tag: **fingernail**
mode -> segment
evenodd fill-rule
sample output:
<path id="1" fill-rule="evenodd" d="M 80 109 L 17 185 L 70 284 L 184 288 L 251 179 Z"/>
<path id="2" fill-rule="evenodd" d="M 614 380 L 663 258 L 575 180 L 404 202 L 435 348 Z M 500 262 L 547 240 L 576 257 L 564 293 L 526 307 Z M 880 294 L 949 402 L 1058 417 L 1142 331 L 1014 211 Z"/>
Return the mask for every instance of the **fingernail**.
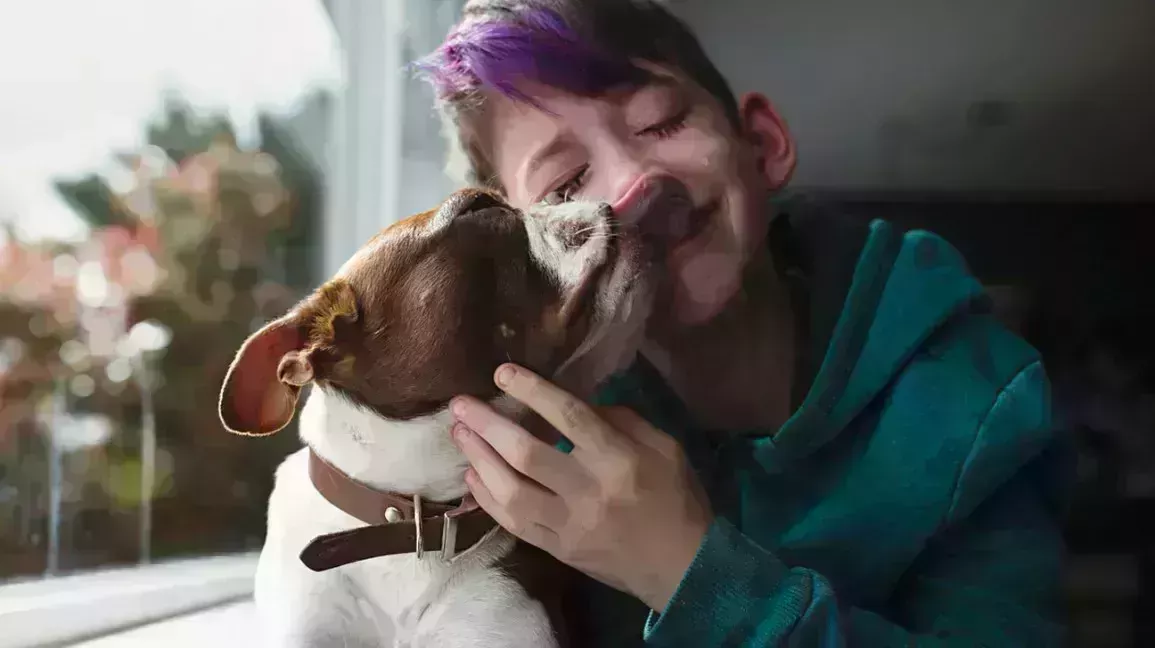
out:
<path id="1" fill-rule="evenodd" d="M 463 417 L 465 410 L 465 404 L 463 400 L 459 398 L 455 398 L 451 403 L 451 410 L 455 417 L 459 418 Z"/>
<path id="2" fill-rule="evenodd" d="M 460 444 L 468 436 L 469 430 L 465 425 L 458 423 L 452 428 L 451 433 L 454 440 Z"/>
<path id="3" fill-rule="evenodd" d="M 476 480 L 476 473 L 473 468 L 467 468 L 464 474 L 464 479 L 468 485 L 472 485 Z"/>
<path id="4" fill-rule="evenodd" d="M 505 387 L 512 381 L 515 371 L 510 365 L 503 365 L 496 371 L 495 380 L 498 386 Z"/>

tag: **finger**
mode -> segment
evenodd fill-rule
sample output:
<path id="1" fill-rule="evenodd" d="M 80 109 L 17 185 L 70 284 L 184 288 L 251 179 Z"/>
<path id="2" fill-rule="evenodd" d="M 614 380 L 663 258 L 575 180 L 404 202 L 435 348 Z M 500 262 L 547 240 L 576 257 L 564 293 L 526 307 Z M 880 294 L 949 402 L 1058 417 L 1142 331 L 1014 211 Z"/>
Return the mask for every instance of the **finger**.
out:
<path id="1" fill-rule="evenodd" d="M 495 374 L 495 382 L 504 391 L 536 412 L 568 438 L 577 447 L 584 446 L 601 447 L 612 439 L 613 432 L 588 404 L 523 367 L 511 364 L 503 364 Z"/>
<path id="2" fill-rule="evenodd" d="M 470 430 L 480 436 L 509 466 L 550 490 L 559 493 L 569 492 L 581 484 L 578 476 L 579 468 L 573 458 L 545 443 L 483 402 L 469 397 L 462 397 L 455 400 L 452 406 L 454 416 Z"/>
<path id="3" fill-rule="evenodd" d="M 676 452 L 680 446 L 675 438 L 663 431 L 655 427 L 633 410 L 619 406 L 601 407 L 595 409 L 604 421 L 621 434 L 629 437 L 637 442 L 666 455 Z"/>
<path id="4" fill-rule="evenodd" d="M 561 499 L 514 470 L 501 457 L 483 438 L 459 425 L 454 431 L 454 436 L 477 476 L 495 501 L 505 510 L 519 519 L 524 519 L 552 527 L 564 525 L 565 504 Z"/>
<path id="5" fill-rule="evenodd" d="M 638 427 L 643 425 L 648 426 L 648 422 L 635 412 L 628 408 L 620 406 L 608 406 L 606 407 L 599 407 L 595 410 L 600 417 L 610 425 L 622 432 L 628 433 L 633 431 Z"/>
<path id="6" fill-rule="evenodd" d="M 473 496 L 478 503 L 498 524 L 517 537 L 546 551 L 552 553 L 559 544 L 557 533 L 539 523 L 518 518 L 500 504 L 478 475 L 471 469 L 466 472 L 466 482 Z"/>

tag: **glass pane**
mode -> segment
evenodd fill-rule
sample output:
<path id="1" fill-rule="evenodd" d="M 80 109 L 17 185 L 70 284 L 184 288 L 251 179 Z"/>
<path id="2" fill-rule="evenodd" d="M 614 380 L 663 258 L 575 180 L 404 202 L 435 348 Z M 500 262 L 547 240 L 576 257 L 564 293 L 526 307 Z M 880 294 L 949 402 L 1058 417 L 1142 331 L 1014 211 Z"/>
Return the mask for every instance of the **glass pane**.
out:
<path id="1" fill-rule="evenodd" d="M 334 101 L 341 93 L 341 57 L 331 21 L 319 0 L 145 0 L 130 2 L 44 1 L 0 4 L 0 250 L 0 581 L 261 547 L 266 503 L 276 464 L 299 444 L 294 428 L 268 439 L 252 440 L 226 434 L 216 415 L 217 392 L 233 355 L 253 328 L 281 314 L 317 282 L 323 176 L 320 152 Z"/>

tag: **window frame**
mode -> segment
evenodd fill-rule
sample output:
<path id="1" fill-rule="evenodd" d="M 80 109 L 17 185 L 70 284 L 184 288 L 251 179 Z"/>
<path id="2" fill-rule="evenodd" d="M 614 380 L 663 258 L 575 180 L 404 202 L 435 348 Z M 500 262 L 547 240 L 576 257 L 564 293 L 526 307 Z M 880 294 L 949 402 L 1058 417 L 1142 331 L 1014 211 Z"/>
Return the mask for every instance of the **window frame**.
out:
<path id="1" fill-rule="evenodd" d="M 380 228 L 401 219 L 402 204 L 436 204 L 451 187 L 435 160 L 444 147 L 438 141 L 426 151 L 405 151 L 406 129 L 427 128 L 433 112 L 406 110 L 407 93 L 416 87 L 405 58 L 438 42 L 459 14 L 465 0 L 408 0 L 381 2 L 354 0 L 320 0 L 332 21 L 345 58 L 344 87 L 333 103 L 323 149 L 310 151 L 326 169 L 324 216 L 320 240 L 322 276 L 329 276 Z M 40 577 L 0 584 L 0 628 L 4 628 L 2 645 L 13 648 L 65 644 L 100 638 L 185 615 L 251 599 L 259 551 L 167 561 L 154 564 L 105 569 L 71 575 Z M 431 176 L 414 188 L 411 174 Z M 305 138 L 316 142 L 317 133 L 307 133 Z"/>

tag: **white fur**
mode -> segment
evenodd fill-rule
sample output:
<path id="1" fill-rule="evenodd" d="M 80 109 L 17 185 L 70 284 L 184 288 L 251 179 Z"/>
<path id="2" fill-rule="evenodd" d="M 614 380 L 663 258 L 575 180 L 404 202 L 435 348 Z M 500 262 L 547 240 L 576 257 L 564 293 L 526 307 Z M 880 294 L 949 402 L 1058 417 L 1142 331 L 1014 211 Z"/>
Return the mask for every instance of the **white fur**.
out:
<path id="1" fill-rule="evenodd" d="M 562 387 L 584 394 L 594 389 L 598 381 L 625 368 L 633 360 L 635 352 L 641 345 L 652 304 L 652 277 L 638 275 L 639 270 L 619 263 L 602 282 L 593 307 L 595 311 L 594 326 L 580 346 L 553 377 Z M 579 285 L 584 274 L 598 264 L 604 263 L 608 254 L 607 246 L 611 233 L 607 206 L 603 203 L 571 202 L 558 205 L 538 205 L 531 208 L 525 220 L 531 252 L 553 276 L 565 290 L 573 290 Z M 584 223 L 591 234 L 592 243 L 577 250 L 567 249 L 553 233 L 552 228 L 562 221 Z"/>
<path id="2" fill-rule="evenodd" d="M 268 512 L 268 531 L 256 574 L 256 603 L 273 645 L 289 647 L 338 646 L 416 648 L 555 647 L 544 607 L 529 598 L 518 584 L 493 566 L 514 547 L 514 538 L 500 528 L 447 563 L 433 553 L 418 561 L 414 554 L 374 558 L 316 574 L 299 562 L 300 551 L 316 537 L 365 525 L 332 505 L 315 490 L 308 476 L 308 448 L 290 455 L 278 469 Z M 467 493 L 462 475 L 468 463 L 449 439 L 450 413 L 443 411 L 411 421 L 389 421 L 350 402 L 338 393 L 314 387 L 300 415 L 301 439 L 320 456 L 356 480 L 382 490 L 419 494 L 432 501 L 450 501 Z M 594 303 L 597 313 L 593 332 L 555 380 L 583 395 L 599 380 L 632 359 L 640 340 L 649 303 L 648 283 L 636 281 L 630 269 L 617 268 L 602 282 Z M 603 206 L 586 203 L 547 208 L 525 219 L 532 253 L 565 290 L 572 290 L 590 268 L 606 259 L 607 214 Z M 562 246 L 549 226 L 559 218 L 578 219 L 593 229 L 592 241 L 578 250 Z M 493 406 L 510 414 L 520 408 L 508 399 L 498 399 Z M 340 275 L 366 258 L 363 250 L 341 270 Z"/>
<path id="3" fill-rule="evenodd" d="M 331 646 L 447 647 L 520 646 L 555 646 L 543 606 L 527 597 L 517 583 L 493 568 L 493 563 L 511 550 L 515 540 L 500 529 L 446 563 L 433 553 L 420 560 L 412 554 L 375 558 L 315 574 L 299 561 L 300 551 L 317 536 L 365 525 L 330 504 L 316 490 L 309 479 L 307 448 L 290 455 L 278 469 L 268 512 L 268 531 L 257 569 L 255 592 L 257 607 L 273 645 L 301 647 Z M 388 422 L 329 391 L 313 389 L 301 414 L 301 437 L 322 456 L 352 476 L 377 487 L 400 492 L 419 492 L 433 500 L 455 499 L 466 491 L 461 477 L 466 462 L 448 439 L 449 416 L 444 412 L 409 422 Z"/>
<path id="4" fill-rule="evenodd" d="M 605 261 L 607 254 L 606 238 L 609 233 L 609 225 L 601 204 L 572 202 L 555 205 L 538 205 L 530 208 L 525 222 L 531 253 L 565 290 L 577 287 L 584 273 L 594 266 Z M 554 234 L 554 228 L 563 223 L 577 223 L 590 231 L 595 243 L 575 250 L 565 245 L 561 239 Z"/>
<path id="5" fill-rule="evenodd" d="M 452 415 L 446 410 L 408 421 L 389 421 L 368 410 L 354 405 L 338 393 L 314 388 L 300 414 L 300 432 L 302 440 L 323 458 L 335 465 L 353 479 L 377 489 L 416 494 L 433 501 L 447 501 L 464 496 L 466 489 L 463 478 L 467 463 L 463 455 L 452 442 L 448 432 L 452 422 Z"/>

